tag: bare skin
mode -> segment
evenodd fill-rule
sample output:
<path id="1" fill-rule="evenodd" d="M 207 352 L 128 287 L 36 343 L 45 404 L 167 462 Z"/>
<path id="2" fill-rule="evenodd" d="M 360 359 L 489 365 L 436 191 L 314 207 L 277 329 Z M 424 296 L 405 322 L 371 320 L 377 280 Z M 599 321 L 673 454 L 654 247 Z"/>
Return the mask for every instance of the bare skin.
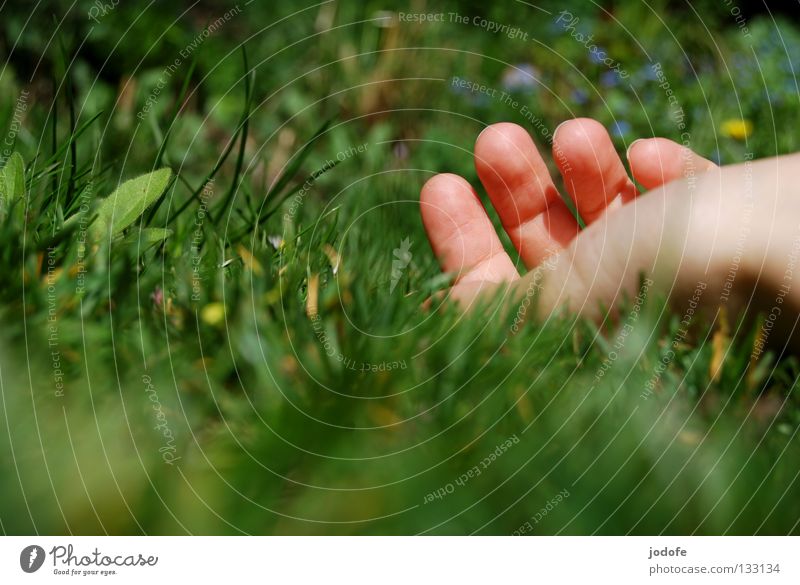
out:
<path id="1" fill-rule="evenodd" d="M 703 304 L 754 308 L 766 311 L 777 306 L 782 314 L 796 316 L 800 307 L 800 285 L 791 282 L 795 273 L 800 277 L 800 153 L 720 168 L 677 143 L 659 137 L 634 142 L 627 154 L 633 178 L 648 191 L 644 197 L 637 192 L 602 125 L 591 119 L 575 119 L 558 126 L 553 139 L 553 156 L 571 198 L 588 227 L 582 231 L 563 202 L 533 141 L 522 127 L 506 123 L 490 126 L 478 137 L 475 147 L 475 167 L 504 228 L 519 253 L 519 263 L 506 254 L 481 202 L 465 179 L 447 173 L 430 178 L 421 191 L 421 215 L 432 247 L 444 271 L 457 274 L 450 296 L 467 305 L 483 292 L 505 284 L 514 297 L 526 294 L 535 278 L 539 310 L 547 314 L 562 306 L 593 316 L 600 306 L 613 307 L 623 296 L 636 294 L 642 274 L 653 280 L 653 288 L 681 303 L 703 282 Z M 529 270 L 522 279 L 516 266 Z"/>

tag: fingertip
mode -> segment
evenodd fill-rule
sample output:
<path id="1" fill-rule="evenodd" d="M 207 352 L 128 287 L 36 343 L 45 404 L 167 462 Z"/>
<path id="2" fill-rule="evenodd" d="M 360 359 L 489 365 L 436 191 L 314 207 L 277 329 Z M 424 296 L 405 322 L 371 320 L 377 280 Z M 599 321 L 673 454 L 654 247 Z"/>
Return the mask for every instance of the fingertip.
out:
<path id="1" fill-rule="evenodd" d="M 691 151 L 687 148 L 672 141 L 664 138 L 655 137 L 653 138 L 641 138 L 633 142 L 629 147 L 626 154 L 629 162 L 636 162 L 651 161 L 661 159 L 672 161 L 677 157 L 688 155 Z"/>
<path id="2" fill-rule="evenodd" d="M 682 167 L 680 160 L 678 145 L 666 140 L 667 144 L 662 145 L 660 138 L 647 138 L 637 140 L 629 146 L 626 155 L 633 179 L 648 190 L 656 187 L 677 177 Z"/>
<path id="3" fill-rule="evenodd" d="M 633 152 L 637 145 L 638 145 L 646 141 L 647 139 L 640 138 L 635 140 L 628 146 L 628 147 L 626 151 L 626 159 L 630 162 L 631 157 L 631 153 Z"/>
<path id="4" fill-rule="evenodd" d="M 521 126 L 517 124 L 509 122 L 500 122 L 489 125 L 480 132 L 476 139 L 476 147 L 480 144 L 484 143 L 488 140 L 495 140 L 499 139 L 512 142 L 516 139 L 528 137 L 527 131 Z"/>
<path id="5" fill-rule="evenodd" d="M 553 157 L 565 182 L 565 187 L 584 221 L 588 224 L 598 219 L 619 196 L 626 200 L 635 196 L 635 189 L 630 180 L 608 132 L 600 122 L 589 118 L 577 118 L 563 122 L 557 127 L 553 140 Z"/>
<path id="6" fill-rule="evenodd" d="M 432 192 L 439 191 L 442 189 L 449 189 L 453 187 L 460 187 L 468 184 L 464 178 L 458 175 L 451 173 L 439 173 L 428 179 L 423 186 L 422 191 L 425 192 Z"/>
<path id="7" fill-rule="evenodd" d="M 503 122 L 490 125 L 481 132 L 476 140 L 474 150 L 475 166 L 479 174 L 486 176 L 487 171 L 503 174 L 506 167 L 510 165 L 514 165 L 518 162 L 529 167 L 529 149 L 535 149 L 531 137 L 525 129 L 514 123 Z"/>
<path id="8" fill-rule="evenodd" d="M 629 147 L 627 154 L 633 176 L 635 180 L 647 189 L 655 188 L 672 181 L 684 177 L 688 170 L 694 173 L 707 171 L 717 167 L 714 163 L 698 155 L 692 150 L 686 146 L 665 138 L 658 137 L 638 140 Z"/>
<path id="9" fill-rule="evenodd" d="M 556 129 L 553 136 L 553 153 L 555 161 L 562 171 L 571 172 L 576 170 L 575 165 L 582 166 L 586 165 L 597 166 L 598 155 L 605 155 L 607 150 L 614 151 L 613 145 L 606 129 L 600 122 L 590 118 L 575 118 L 561 123 Z"/>
<path id="10" fill-rule="evenodd" d="M 566 120 L 557 126 L 554 132 L 554 140 L 567 141 L 577 139 L 585 142 L 587 138 L 595 138 L 607 136 L 607 132 L 604 126 L 599 122 L 592 118 L 575 118 Z"/>
<path id="11" fill-rule="evenodd" d="M 465 191 L 471 192 L 472 189 L 469 183 L 462 177 L 458 175 L 450 173 L 441 173 L 435 175 L 427 180 L 422 187 L 420 194 L 420 199 L 422 203 L 431 203 L 437 200 L 448 199 Z"/>
<path id="12" fill-rule="evenodd" d="M 442 173 L 435 175 L 426 181 L 420 192 L 420 211 L 423 223 L 430 235 L 440 233 L 444 230 L 450 231 L 461 222 L 466 222 L 471 218 L 482 213 L 482 209 L 470 184 L 461 176 L 450 173 Z M 438 239 L 434 235 L 432 242 Z"/>
<path id="13" fill-rule="evenodd" d="M 421 189 L 420 204 L 423 224 L 434 252 L 444 272 L 459 274 L 456 281 L 473 280 L 502 281 L 516 279 L 518 275 L 516 268 L 506 253 L 482 204 L 475 191 L 465 179 L 457 175 L 445 173 L 436 175 L 428 180 Z"/>

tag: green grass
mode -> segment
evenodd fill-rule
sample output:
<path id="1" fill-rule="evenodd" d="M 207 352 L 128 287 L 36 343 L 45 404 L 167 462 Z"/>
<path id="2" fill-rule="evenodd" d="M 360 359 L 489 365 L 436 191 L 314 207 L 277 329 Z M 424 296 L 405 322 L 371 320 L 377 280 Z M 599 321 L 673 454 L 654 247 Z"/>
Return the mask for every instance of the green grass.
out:
<path id="1" fill-rule="evenodd" d="M 800 50 L 798 29 L 762 16 L 749 21 L 750 39 L 726 15 L 707 8 L 702 21 L 658 8 L 667 28 L 641 6 L 618 7 L 613 16 L 636 34 L 623 34 L 602 14 L 574 9 L 589 32 L 632 73 L 632 89 L 608 79 L 584 48 L 549 19 L 503 4 L 488 10 L 462 3 L 458 11 L 523 26 L 538 43 L 512 41 L 470 25 L 378 26 L 368 21 L 385 3 L 340 3 L 332 14 L 313 8 L 264 33 L 261 29 L 297 9 L 279 2 L 274 14 L 252 6 L 183 61 L 141 121 L 137 115 L 175 55 L 226 8 L 213 3 L 170 28 L 168 14 L 146 12 L 137 22 L 123 3 L 98 23 L 72 67 L 65 67 L 88 28 L 85 13 L 54 3 L 49 8 L 78 30 L 74 39 L 63 30 L 35 73 L 26 55 L 43 49 L 52 29 L 23 27 L 28 13 L 10 14 L 3 24 L 7 65 L 0 77 L 0 114 L 10 135 L 22 91 L 28 92 L 24 122 L 13 143 L 26 162 L 23 214 L 14 206 L 0 225 L 0 467 L 0 526 L 5 533 L 568 533 L 797 533 L 800 516 L 798 361 L 778 347 L 751 361 L 758 323 L 700 314 L 684 340 L 678 316 L 651 294 L 640 307 L 632 298 L 616 318 L 598 326 L 566 313 L 544 322 L 534 317 L 512 335 L 513 317 L 493 300 L 465 317 L 447 305 L 434 312 L 419 308 L 432 292 L 447 287 L 428 248 L 417 210 L 418 186 L 436 171 L 460 172 L 475 182 L 470 150 L 476 134 L 488 123 L 507 119 L 526 125 L 544 150 L 549 144 L 521 105 L 550 130 L 570 115 L 590 115 L 615 128 L 619 149 L 641 136 L 682 137 L 666 94 L 650 76 L 646 53 L 659 60 L 684 110 L 693 149 L 724 162 L 797 150 L 797 88 L 791 64 Z M 109 219 L 101 202 L 125 181 L 168 166 L 172 179 L 130 223 Z M 515 88 L 518 107 L 450 90 L 452 75 L 500 88 L 510 63 L 532 65 L 543 84 Z M 742 142 L 719 131 L 722 119 L 752 120 L 754 133 Z M 96 55 L 112 57 L 108 72 Z"/>

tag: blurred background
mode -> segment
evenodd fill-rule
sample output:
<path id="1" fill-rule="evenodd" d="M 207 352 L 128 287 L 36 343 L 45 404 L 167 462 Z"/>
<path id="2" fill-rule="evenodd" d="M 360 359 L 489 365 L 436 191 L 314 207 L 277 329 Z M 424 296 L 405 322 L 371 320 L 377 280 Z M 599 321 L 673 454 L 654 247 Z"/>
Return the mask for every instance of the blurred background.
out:
<path id="1" fill-rule="evenodd" d="M 477 185 L 470 150 L 485 125 L 508 120 L 528 128 L 543 153 L 560 121 L 586 115 L 604 123 L 621 153 L 637 138 L 664 135 L 721 164 L 798 151 L 800 37 L 796 9 L 784 3 L 702 1 L 606 2 L 251 1 L 146 2 L 65 0 L 4 4 L 0 16 L 0 119 L 5 135 L 3 163 L 17 150 L 26 162 L 27 219 L 3 231 L 0 435 L 0 526 L 5 533 L 709 533 L 796 532 L 800 509 L 797 484 L 797 362 L 774 351 L 751 361 L 755 332 L 717 323 L 679 347 L 651 397 L 640 396 L 675 335 L 677 320 L 653 304 L 609 365 L 616 323 L 608 323 L 607 340 L 592 325 L 567 318 L 508 336 L 508 324 L 491 312 L 465 319 L 449 312 L 432 317 L 419 310 L 420 301 L 446 285 L 429 253 L 417 212 L 419 186 L 435 172 L 458 172 Z M 166 196 L 136 224 L 170 229 L 171 237 L 153 247 L 115 244 L 91 249 L 85 283 L 77 287 L 76 258 L 85 258 L 73 237 L 59 237 L 84 194 L 104 198 L 125 180 L 166 165 L 175 173 Z M 202 264 L 202 291 L 193 287 Z"/>

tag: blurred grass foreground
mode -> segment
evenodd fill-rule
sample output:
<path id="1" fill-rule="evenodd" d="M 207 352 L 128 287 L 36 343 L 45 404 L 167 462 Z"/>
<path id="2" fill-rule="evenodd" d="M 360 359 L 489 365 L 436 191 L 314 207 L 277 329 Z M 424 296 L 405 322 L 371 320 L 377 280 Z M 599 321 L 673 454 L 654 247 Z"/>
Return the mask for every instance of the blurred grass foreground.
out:
<path id="1" fill-rule="evenodd" d="M 608 127 L 621 153 L 636 138 L 665 135 L 722 164 L 800 150 L 797 131 L 800 30 L 778 11 L 746 2 L 560 2 L 287 2 L 130 3 L 99 1 L 6 3 L 0 17 L 2 154 L 0 229 L 0 427 L 0 526 L 6 534 L 274 534 L 644 534 L 797 533 L 800 519 L 798 360 L 778 347 L 756 352 L 759 328 L 698 315 L 689 334 L 658 298 L 630 299 L 629 318 L 592 324 L 569 314 L 518 325 L 491 303 L 466 317 L 454 310 L 422 311 L 423 300 L 447 285 L 427 247 L 418 212 L 418 187 L 435 172 L 458 172 L 476 183 L 470 147 L 486 124 L 510 120 L 526 127 L 544 152 L 558 122 L 576 116 L 593 116 Z"/>

